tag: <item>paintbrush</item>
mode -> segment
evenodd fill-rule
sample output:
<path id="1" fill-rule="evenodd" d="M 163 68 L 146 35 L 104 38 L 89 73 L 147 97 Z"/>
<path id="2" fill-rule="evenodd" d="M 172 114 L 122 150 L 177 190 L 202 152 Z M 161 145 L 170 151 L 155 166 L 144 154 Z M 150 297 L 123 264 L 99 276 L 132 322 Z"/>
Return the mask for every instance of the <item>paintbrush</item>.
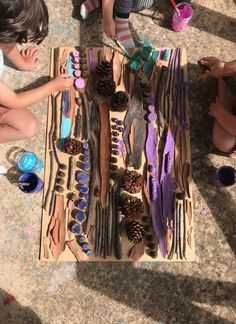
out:
<path id="1" fill-rule="evenodd" d="M 116 48 L 115 48 L 108 44 L 104 42 L 102 42 L 103 45 L 110 48 L 115 51 L 122 55 L 123 56 L 127 57 L 126 56 L 123 52 L 122 52 Z"/>
<path id="2" fill-rule="evenodd" d="M 131 56 L 128 52 L 116 37 L 115 35 L 113 39 L 116 44 L 123 52 L 126 57 L 130 59 L 131 57 Z"/>
<path id="3" fill-rule="evenodd" d="M 197 81 L 200 81 L 206 79 L 208 76 L 208 72 L 206 71 L 200 74 L 196 77 L 187 82 L 184 82 L 179 85 L 175 85 L 177 86 L 175 87 L 178 91 L 179 90 Z"/>
<path id="4" fill-rule="evenodd" d="M 180 16 L 181 16 L 180 12 L 174 0 L 171 0 L 173 6 L 179 17 Z"/>
<path id="5" fill-rule="evenodd" d="M 13 183 L 12 184 L 12 185 L 19 186 L 30 186 L 30 183 L 24 182 L 15 182 Z"/>

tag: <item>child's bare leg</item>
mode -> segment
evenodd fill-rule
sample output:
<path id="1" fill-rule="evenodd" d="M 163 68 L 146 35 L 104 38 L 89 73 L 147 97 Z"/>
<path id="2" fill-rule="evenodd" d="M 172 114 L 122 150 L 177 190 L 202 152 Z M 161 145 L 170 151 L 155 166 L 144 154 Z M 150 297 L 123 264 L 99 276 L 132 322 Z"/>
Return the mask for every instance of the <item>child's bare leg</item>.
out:
<path id="1" fill-rule="evenodd" d="M 37 132 L 39 127 L 39 123 L 36 117 L 27 109 L 13 109 L 3 116 L 0 122 L 0 143 L 5 143 L 7 142 L 20 140 L 33 137 Z"/>
<path id="2" fill-rule="evenodd" d="M 130 31 L 129 24 L 129 18 L 130 12 L 137 12 L 148 8 L 153 5 L 153 0 L 140 0 L 136 1 L 128 0 L 117 0 L 115 9 L 116 13 L 115 23 L 116 27 L 116 35 L 118 39 L 122 44 L 125 48 L 131 48 L 135 47 L 135 44 Z"/>
<path id="3" fill-rule="evenodd" d="M 212 134 L 214 144 L 220 151 L 228 153 L 231 153 L 234 148 L 235 150 L 236 144 L 236 138 L 232 135 L 227 132 L 218 122 L 217 120 L 214 120 L 213 131 L 213 136 Z M 227 84 L 223 79 L 219 79 L 218 82 L 218 97 L 220 101 L 223 105 L 223 108 L 231 113 L 232 112 L 232 108 L 236 103 L 236 99 L 229 90 Z"/>
<path id="4" fill-rule="evenodd" d="M 115 10 L 116 14 L 115 21 L 115 26 L 116 36 L 117 38 L 122 44 L 125 48 L 134 48 L 135 44 L 130 31 L 129 22 L 129 17 L 133 7 L 133 1 L 131 0 L 119 0 L 115 1 Z"/>
<path id="5" fill-rule="evenodd" d="M 85 20 L 92 11 L 93 11 L 100 6 L 99 0 L 87 0 L 81 5 L 80 10 L 81 17 Z"/>
<path id="6" fill-rule="evenodd" d="M 235 137 L 227 132 L 218 122 L 216 119 L 214 122 L 213 128 L 213 132 L 212 136 L 213 140 L 213 144 L 221 151 L 227 153 L 232 153 L 236 146 L 236 137 Z"/>
<path id="7" fill-rule="evenodd" d="M 235 104 L 236 106 L 236 98 L 230 91 L 227 84 L 223 79 L 219 79 L 218 82 L 218 95 L 220 100 L 224 106 L 228 111 L 232 112 L 232 108 Z"/>

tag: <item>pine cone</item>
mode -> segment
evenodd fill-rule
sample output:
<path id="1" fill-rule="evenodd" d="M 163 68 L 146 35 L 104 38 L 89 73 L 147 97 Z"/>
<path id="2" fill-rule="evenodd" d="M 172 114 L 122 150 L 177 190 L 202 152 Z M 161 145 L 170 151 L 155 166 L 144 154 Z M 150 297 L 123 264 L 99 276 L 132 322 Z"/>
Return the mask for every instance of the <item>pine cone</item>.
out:
<path id="1" fill-rule="evenodd" d="M 114 81 L 109 79 L 101 79 L 97 84 L 97 88 L 98 94 L 105 97 L 109 97 L 112 96 L 115 91 L 116 85 Z"/>
<path id="2" fill-rule="evenodd" d="M 70 138 L 66 140 L 63 151 L 68 154 L 71 155 L 78 155 L 80 153 L 81 149 L 81 144 L 78 140 Z"/>
<path id="3" fill-rule="evenodd" d="M 122 112 L 127 110 L 129 106 L 130 102 L 128 94 L 124 91 L 117 91 L 113 96 L 111 102 L 111 107 L 113 111 Z"/>
<path id="4" fill-rule="evenodd" d="M 136 220 L 137 219 L 141 219 L 144 215 L 144 203 L 139 198 L 128 195 L 127 196 L 126 194 L 122 196 L 121 205 L 121 209 L 124 216 L 128 218 Z"/>
<path id="5" fill-rule="evenodd" d="M 128 223 L 126 229 L 127 234 L 128 238 L 129 241 L 135 244 L 139 243 L 141 242 L 144 235 L 144 231 L 143 226 L 140 222 L 136 221 L 131 221 L 133 222 Z"/>
<path id="6" fill-rule="evenodd" d="M 111 62 L 107 61 L 103 61 L 97 65 L 96 68 L 96 74 L 100 77 L 102 78 L 111 76 L 112 74 L 113 67 Z"/>
<path id="7" fill-rule="evenodd" d="M 144 184 L 143 176 L 137 172 L 135 171 L 130 171 L 126 170 L 123 177 L 122 184 L 122 188 L 126 191 L 132 194 L 137 193 L 141 190 Z"/>

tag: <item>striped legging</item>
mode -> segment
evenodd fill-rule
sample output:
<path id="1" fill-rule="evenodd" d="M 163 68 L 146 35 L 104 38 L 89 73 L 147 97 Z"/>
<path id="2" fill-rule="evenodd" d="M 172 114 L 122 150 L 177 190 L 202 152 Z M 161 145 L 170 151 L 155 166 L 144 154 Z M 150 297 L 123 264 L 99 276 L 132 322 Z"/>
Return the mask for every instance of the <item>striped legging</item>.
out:
<path id="1" fill-rule="evenodd" d="M 115 2 L 115 6 L 116 16 L 122 18 L 128 18 L 130 13 L 131 12 L 135 12 L 143 10 L 148 8 L 152 6 L 153 2 L 153 0 L 116 0 Z"/>

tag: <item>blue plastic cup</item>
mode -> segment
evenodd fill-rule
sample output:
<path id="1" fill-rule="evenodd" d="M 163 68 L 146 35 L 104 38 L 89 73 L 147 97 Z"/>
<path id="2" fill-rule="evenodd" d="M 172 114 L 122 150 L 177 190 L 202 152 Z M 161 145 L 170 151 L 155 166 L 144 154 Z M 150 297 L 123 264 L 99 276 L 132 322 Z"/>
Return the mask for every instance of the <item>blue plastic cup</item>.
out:
<path id="1" fill-rule="evenodd" d="M 28 173 L 24 173 L 19 177 L 18 181 L 21 182 L 29 183 L 29 185 L 20 185 L 18 186 L 21 191 L 25 193 L 35 193 L 40 192 L 43 188 L 44 184 L 42 180 L 34 173 L 30 172 L 26 172 Z"/>
<path id="2" fill-rule="evenodd" d="M 22 153 L 18 158 L 17 164 L 19 169 L 24 172 L 31 172 L 38 173 L 42 170 L 44 165 L 42 160 L 38 159 L 35 153 L 26 151 L 28 152 L 26 152 Z"/>

